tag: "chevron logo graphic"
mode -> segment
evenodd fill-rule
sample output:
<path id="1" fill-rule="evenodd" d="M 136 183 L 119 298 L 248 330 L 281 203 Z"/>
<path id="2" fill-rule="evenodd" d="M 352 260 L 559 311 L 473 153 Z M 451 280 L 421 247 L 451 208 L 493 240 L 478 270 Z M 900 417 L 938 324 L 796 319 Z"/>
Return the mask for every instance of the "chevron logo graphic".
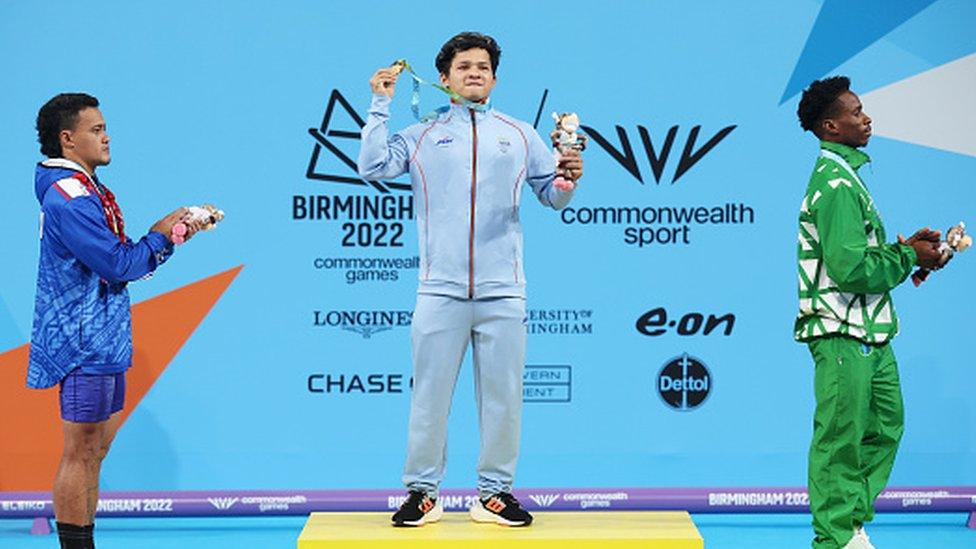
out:
<path id="1" fill-rule="evenodd" d="M 209 503 L 219 510 L 228 510 L 234 506 L 241 498 L 235 497 L 212 497 L 207 499 Z"/>
<path id="2" fill-rule="evenodd" d="M 529 499 L 535 503 L 538 507 L 543 508 L 547 508 L 552 506 L 555 502 L 559 500 L 560 496 L 559 494 L 541 494 L 537 495 L 529 495 Z"/>

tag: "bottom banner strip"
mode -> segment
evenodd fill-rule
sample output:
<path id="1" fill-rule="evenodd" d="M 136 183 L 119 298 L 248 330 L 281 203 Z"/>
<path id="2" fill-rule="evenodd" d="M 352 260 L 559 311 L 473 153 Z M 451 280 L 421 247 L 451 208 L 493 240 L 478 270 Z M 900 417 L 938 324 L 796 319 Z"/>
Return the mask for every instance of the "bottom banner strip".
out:
<path id="1" fill-rule="evenodd" d="M 203 491 L 104 492 L 98 501 L 97 514 L 102 517 L 175 517 L 301 515 L 324 511 L 359 512 L 394 511 L 404 501 L 406 493 L 396 490 L 220 490 Z M 527 510 L 684 510 L 693 513 L 809 513 L 807 491 L 802 488 L 766 488 L 547 488 L 514 490 L 515 494 Z M 877 512 L 976 512 L 976 486 L 949 487 L 896 487 L 884 491 L 875 502 Z M 49 517 L 54 515 L 50 492 L 0 492 L 0 519 Z M 465 511 L 476 500 L 475 490 L 445 490 L 439 493 L 446 511 Z"/>

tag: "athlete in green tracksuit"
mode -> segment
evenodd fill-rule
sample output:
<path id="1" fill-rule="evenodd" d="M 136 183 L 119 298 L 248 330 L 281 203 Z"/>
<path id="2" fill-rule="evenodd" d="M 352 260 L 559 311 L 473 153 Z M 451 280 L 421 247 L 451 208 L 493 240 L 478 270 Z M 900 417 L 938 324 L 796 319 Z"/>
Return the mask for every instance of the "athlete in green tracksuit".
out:
<path id="1" fill-rule="evenodd" d="M 799 312 L 795 325 L 795 339 L 807 343 L 814 360 L 816 406 L 813 437 L 809 453 L 809 497 L 815 535 L 813 548 L 872 548 L 862 526 L 874 517 L 874 501 L 887 484 L 903 429 L 903 408 L 897 364 L 889 342 L 898 333 L 898 322 L 889 291 L 904 281 L 916 265 L 928 268 L 937 266 L 939 233 L 924 228 L 907 240 L 899 236 L 898 243 L 887 244 L 882 220 L 858 171 L 870 158 L 858 148 L 866 146 L 871 134 L 871 119 L 865 114 L 846 77 L 834 77 L 815 82 L 804 92 L 798 111 L 802 127 L 819 137 L 821 149 L 801 207 L 798 250 L 799 270 Z"/>

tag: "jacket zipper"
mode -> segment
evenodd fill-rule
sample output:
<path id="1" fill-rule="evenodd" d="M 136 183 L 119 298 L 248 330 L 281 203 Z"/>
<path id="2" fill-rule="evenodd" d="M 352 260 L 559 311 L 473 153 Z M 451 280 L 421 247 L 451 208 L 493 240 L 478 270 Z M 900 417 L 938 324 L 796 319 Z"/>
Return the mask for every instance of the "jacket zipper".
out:
<path id="1" fill-rule="evenodd" d="M 472 170 L 471 189 L 470 212 L 469 251 L 469 279 L 468 298 L 473 300 L 474 294 L 474 241 L 475 219 L 476 186 L 477 162 L 477 136 L 475 110 L 469 109 L 472 127 Z"/>

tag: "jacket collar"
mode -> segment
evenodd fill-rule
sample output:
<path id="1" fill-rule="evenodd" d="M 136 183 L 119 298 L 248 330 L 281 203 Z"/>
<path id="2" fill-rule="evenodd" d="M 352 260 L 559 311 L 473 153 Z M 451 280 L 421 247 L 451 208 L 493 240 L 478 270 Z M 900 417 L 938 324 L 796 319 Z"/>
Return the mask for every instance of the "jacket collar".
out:
<path id="1" fill-rule="evenodd" d="M 484 109 L 471 109 L 463 104 L 452 100 L 449 105 L 448 110 L 452 116 L 462 117 L 462 120 L 469 120 L 471 115 L 469 111 L 474 110 L 476 120 L 479 122 L 493 109 L 490 98 L 484 105 Z"/>
<path id="2" fill-rule="evenodd" d="M 81 165 L 71 160 L 63 158 L 50 158 L 39 163 L 44 167 L 53 168 L 61 168 L 70 169 L 81 173 L 87 176 L 89 180 L 96 181 L 92 174 L 88 173 Z"/>
<path id="3" fill-rule="evenodd" d="M 821 149 L 830 151 L 840 156 L 849 164 L 852 169 L 857 170 L 866 163 L 871 161 L 870 157 L 865 153 L 858 149 L 839 143 L 822 140 L 820 143 Z"/>

